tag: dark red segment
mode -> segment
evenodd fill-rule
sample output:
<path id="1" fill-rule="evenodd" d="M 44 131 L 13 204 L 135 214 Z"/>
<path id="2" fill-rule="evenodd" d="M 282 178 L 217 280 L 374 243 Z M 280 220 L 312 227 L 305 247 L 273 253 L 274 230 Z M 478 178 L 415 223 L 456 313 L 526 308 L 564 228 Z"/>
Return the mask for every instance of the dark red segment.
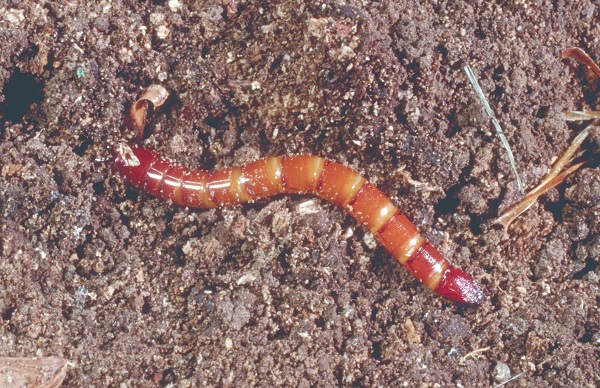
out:
<path id="1" fill-rule="evenodd" d="M 139 161 L 139 165 L 132 167 L 126 160 L 127 156 L 119 154 L 117 155 L 113 164 L 113 168 L 121 175 L 125 178 L 126 182 L 137 188 L 143 189 L 145 176 L 150 166 L 154 160 L 160 158 L 157 154 L 144 148 L 135 147 L 131 147 L 132 152 Z"/>
<path id="2" fill-rule="evenodd" d="M 166 172 L 163 179 L 161 187 L 162 197 L 166 199 L 170 199 L 173 203 L 177 205 L 181 205 L 185 206 L 183 199 L 182 181 L 184 176 L 190 171 L 186 168 L 181 166 L 171 166 Z"/>
<path id="3" fill-rule="evenodd" d="M 410 259 L 404 264 L 409 271 L 413 275 L 426 286 L 433 289 L 436 287 L 449 265 L 442 255 L 432 246 L 426 242 L 410 257 Z"/>
<path id="4" fill-rule="evenodd" d="M 156 158 L 151 164 L 148 170 L 145 175 L 144 190 L 150 194 L 157 197 L 162 197 L 162 182 L 166 173 L 171 166 L 171 162 L 169 160 L 161 158 Z"/>
<path id="5" fill-rule="evenodd" d="M 445 272 L 442 279 L 434 291 L 443 296 L 454 301 L 474 305 L 480 305 L 485 299 L 485 295 L 478 283 L 473 280 L 471 276 L 467 274 L 463 271 L 452 266 L 450 266 Z"/>

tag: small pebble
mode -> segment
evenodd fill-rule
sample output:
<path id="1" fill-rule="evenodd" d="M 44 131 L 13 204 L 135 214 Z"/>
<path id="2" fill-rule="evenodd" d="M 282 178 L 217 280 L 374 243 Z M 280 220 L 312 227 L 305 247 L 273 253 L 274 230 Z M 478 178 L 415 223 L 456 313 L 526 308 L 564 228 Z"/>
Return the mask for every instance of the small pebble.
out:
<path id="1" fill-rule="evenodd" d="M 158 27 L 157 32 L 157 37 L 162 40 L 163 39 L 165 39 L 170 33 L 170 29 L 167 27 L 163 25 L 162 25 Z"/>
<path id="2" fill-rule="evenodd" d="M 501 362 L 498 362 L 494 368 L 494 378 L 496 382 L 501 383 L 506 381 L 510 378 L 511 374 L 510 368 L 505 364 Z"/>

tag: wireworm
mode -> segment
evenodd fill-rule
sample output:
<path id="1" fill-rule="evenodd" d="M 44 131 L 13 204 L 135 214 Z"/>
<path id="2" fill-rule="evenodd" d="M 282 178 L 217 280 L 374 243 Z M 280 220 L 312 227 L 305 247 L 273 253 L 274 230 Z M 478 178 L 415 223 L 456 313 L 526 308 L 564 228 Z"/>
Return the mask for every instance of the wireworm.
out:
<path id="1" fill-rule="evenodd" d="M 449 299 L 471 305 L 479 305 L 485 298 L 482 288 L 468 274 L 454 267 L 431 245 L 421 236 L 414 225 L 398 210 L 387 196 L 358 173 L 338 163 L 314 155 L 297 155 L 270 157 L 252 162 L 243 166 L 225 168 L 213 171 L 193 170 L 174 164 L 151 150 L 135 146 L 123 146 L 114 161 L 114 168 L 130 185 L 178 205 L 199 208 L 212 208 L 250 201 L 282 193 L 313 194 L 343 208 L 374 235 L 380 244 L 414 276 L 428 288 Z"/>

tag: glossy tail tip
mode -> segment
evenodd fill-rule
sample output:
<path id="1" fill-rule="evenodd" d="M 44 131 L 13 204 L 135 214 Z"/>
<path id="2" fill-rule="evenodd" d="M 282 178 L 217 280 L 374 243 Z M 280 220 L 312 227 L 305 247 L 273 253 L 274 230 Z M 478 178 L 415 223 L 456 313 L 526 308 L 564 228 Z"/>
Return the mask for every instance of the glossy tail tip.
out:
<path id="1" fill-rule="evenodd" d="M 479 305 L 485 301 L 485 294 L 480 285 L 469 275 L 463 271 L 454 267 L 449 267 L 445 273 L 442 279 L 436 288 L 435 292 L 445 297 L 454 301 L 475 306 Z"/>

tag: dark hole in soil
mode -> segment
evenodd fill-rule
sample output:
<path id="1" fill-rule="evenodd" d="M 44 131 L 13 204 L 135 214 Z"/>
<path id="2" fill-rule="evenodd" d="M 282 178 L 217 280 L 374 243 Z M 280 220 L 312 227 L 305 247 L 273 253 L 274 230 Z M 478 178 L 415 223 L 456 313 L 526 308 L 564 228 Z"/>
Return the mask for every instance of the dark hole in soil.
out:
<path id="1" fill-rule="evenodd" d="M 502 99 L 504 96 L 504 88 L 500 86 L 497 86 L 494 91 L 493 94 L 499 98 L 500 99 Z"/>
<path id="2" fill-rule="evenodd" d="M 37 80 L 33 74 L 23 73 L 17 68 L 3 88 L 3 93 L 5 97 L 5 101 L 0 109 L 0 113 L 4 121 L 9 121 L 15 123 L 20 122 L 32 103 L 40 102 L 43 98 L 43 84 Z"/>
<path id="3" fill-rule="evenodd" d="M 500 81 L 502 78 L 502 74 L 504 74 L 505 70 L 506 69 L 502 66 L 498 66 L 494 71 L 494 75 L 493 73 L 492 78 L 495 81 Z"/>
<path id="4" fill-rule="evenodd" d="M 267 336 L 269 341 L 283 340 L 289 337 L 289 332 L 284 329 L 278 329 L 274 334 L 270 335 Z"/>
<path id="5" fill-rule="evenodd" d="M 587 326 L 584 335 L 580 338 L 578 340 L 579 342 L 584 343 L 589 343 L 592 341 L 593 335 L 592 330 L 590 330 Z"/>
<path id="6" fill-rule="evenodd" d="M 9 307 L 2 315 L 2 320 L 4 321 L 8 321 L 11 319 L 12 315 L 15 310 L 15 307 Z"/>
<path id="7" fill-rule="evenodd" d="M 372 310 L 371 315 L 371 321 L 376 321 L 378 313 L 379 313 L 379 309 L 376 307 L 375 306 Z"/>
<path id="8" fill-rule="evenodd" d="M 320 317 L 315 320 L 315 324 L 318 328 L 323 329 L 326 327 L 326 323 L 324 318 L 322 317 Z"/>
<path id="9" fill-rule="evenodd" d="M 73 148 L 73 150 L 77 155 L 82 156 L 83 156 L 85 152 L 93 142 L 89 139 L 84 139 L 80 137 L 81 144 L 78 145 Z"/>
<path id="10" fill-rule="evenodd" d="M 146 315 L 150 313 L 151 311 L 151 306 L 147 299 L 145 297 L 144 299 L 144 303 L 142 307 L 142 314 Z"/>
<path id="11" fill-rule="evenodd" d="M 185 267 L 187 264 L 187 262 L 185 254 L 184 255 L 183 251 L 182 247 L 181 247 L 177 249 L 176 254 L 174 260 L 174 265 L 178 266 L 179 267 Z"/>
<path id="12" fill-rule="evenodd" d="M 537 118 L 542 119 L 547 118 L 549 115 L 550 107 L 548 106 L 541 106 L 536 114 Z"/>
<path id="13" fill-rule="evenodd" d="M 435 207 L 436 213 L 441 214 L 450 214 L 454 212 L 457 208 L 460 202 L 457 196 L 458 192 L 460 189 L 460 185 L 455 185 L 450 188 L 447 192 L 445 198 L 439 201 Z"/>
<path id="14" fill-rule="evenodd" d="M 162 379 L 160 381 L 160 385 L 164 387 L 165 386 L 167 386 L 175 384 L 177 380 L 174 370 L 172 368 L 168 368 L 170 369 L 165 370 L 162 375 Z"/>
<path id="15" fill-rule="evenodd" d="M 284 250 L 278 257 L 277 259 L 280 265 L 283 270 L 287 270 L 291 268 L 291 265 L 288 263 L 286 258 L 289 253 L 290 253 L 289 250 Z"/>
<path id="16" fill-rule="evenodd" d="M 94 192 L 96 195 L 100 195 L 104 194 L 106 190 L 104 186 L 104 182 L 103 181 L 101 182 L 97 182 L 93 183 L 93 188 Z"/>
<path id="17" fill-rule="evenodd" d="M 447 48 L 442 44 L 438 45 L 438 50 L 442 55 L 443 58 L 445 58 L 447 57 L 449 52 Z"/>
<path id="18" fill-rule="evenodd" d="M 381 360 L 382 353 L 381 352 L 381 342 L 374 342 L 373 345 L 373 350 L 372 354 L 373 358 L 377 360 Z"/>
<path id="19" fill-rule="evenodd" d="M 586 259 L 586 263 L 585 267 L 581 270 L 573 274 L 573 279 L 579 280 L 583 279 L 584 276 L 593 271 L 597 268 L 599 264 L 598 261 L 597 261 L 590 257 Z"/>

